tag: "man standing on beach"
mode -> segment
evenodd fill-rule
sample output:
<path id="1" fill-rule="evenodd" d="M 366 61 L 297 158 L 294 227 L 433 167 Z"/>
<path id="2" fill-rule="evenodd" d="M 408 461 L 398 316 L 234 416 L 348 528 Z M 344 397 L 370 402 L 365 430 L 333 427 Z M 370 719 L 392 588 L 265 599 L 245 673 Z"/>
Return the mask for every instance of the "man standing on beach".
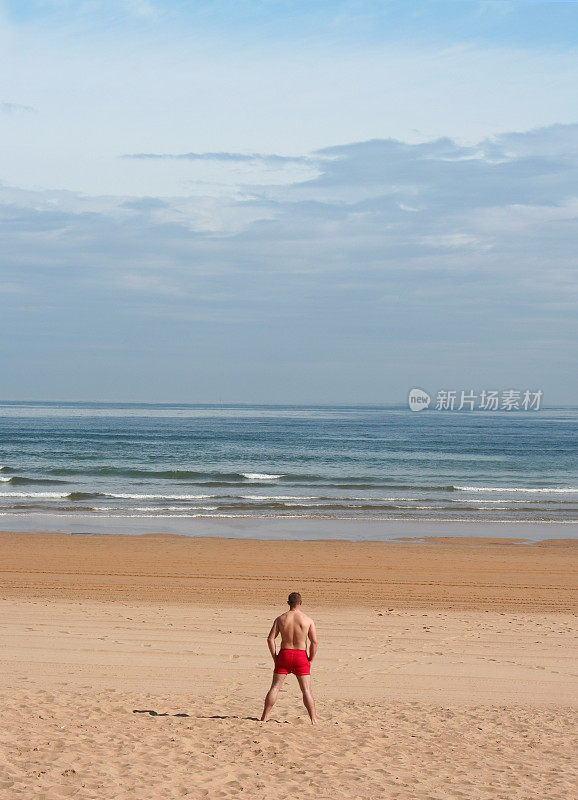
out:
<path id="1" fill-rule="evenodd" d="M 312 724 L 317 724 L 315 705 L 310 686 L 310 665 L 314 658 L 317 650 L 317 636 L 313 620 L 301 611 L 302 597 L 298 592 L 292 592 L 288 598 L 289 610 L 275 619 L 267 639 L 269 649 L 275 664 L 271 687 L 266 696 L 261 722 L 266 721 L 287 674 L 292 673 L 296 675 L 302 692 L 304 704 L 309 714 Z M 275 638 L 281 635 L 281 647 L 278 655 L 276 651 Z M 306 647 L 308 638 L 310 643 L 308 656 Z"/>

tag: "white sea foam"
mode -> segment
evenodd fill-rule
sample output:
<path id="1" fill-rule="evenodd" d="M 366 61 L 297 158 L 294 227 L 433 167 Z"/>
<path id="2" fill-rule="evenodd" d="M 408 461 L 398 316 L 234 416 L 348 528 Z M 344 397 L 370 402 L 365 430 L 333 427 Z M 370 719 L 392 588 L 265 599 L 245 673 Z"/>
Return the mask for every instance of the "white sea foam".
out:
<path id="1" fill-rule="evenodd" d="M 156 512 L 183 511 L 183 505 L 177 506 L 133 506 L 130 510 L 134 512 Z M 94 511 L 103 512 L 117 512 L 122 513 L 123 510 L 117 506 L 97 506 Z M 212 511 L 218 508 L 215 506 L 189 506 L 186 511 L 195 510 L 199 511 L 203 510 Z"/>
<path id="2" fill-rule="evenodd" d="M 336 500 L 338 501 L 326 502 L 292 502 L 290 501 L 283 504 L 289 507 L 297 506 L 320 507 L 325 507 L 329 509 L 335 505 L 343 506 L 347 505 L 347 500 Z M 355 505 L 350 507 L 355 508 Z"/>
<path id="3" fill-rule="evenodd" d="M 578 487 L 552 488 L 537 488 L 515 487 L 485 487 L 463 486 L 455 486 L 455 490 L 478 492 L 491 492 L 526 493 L 578 493 Z"/>
<path id="4" fill-rule="evenodd" d="M 0 499 L 4 497 L 22 498 L 51 499 L 67 499 L 69 493 L 51 492 L 39 492 L 35 493 L 29 492 L 6 492 L 2 491 L 0 494 Z"/>
<path id="5" fill-rule="evenodd" d="M 195 494 L 179 495 L 173 494 L 169 495 L 159 494 L 143 494 L 121 493 L 106 493 L 106 497 L 112 498 L 127 499 L 146 500 L 150 499 L 155 500 L 194 500 L 209 499 L 217 496 L 216 495 L 204 494 Z"/>
<path id="6" fill-rule="evenodd" d="M 373 497 L 368 495 L 366 496 L 356 496 L 352 497 L 346 496 L 342 497 L 328 498 L 326 499 L 334 499 L 339 501 L 343 500 L 350 501 L 373 502 L 390 502 L 394 501 L 407 502 L 413 502 L 420 501 L 424 498 L 395 496 L 391 497 Z"/>
<path id="7" fill-rule="evenodd" d="M 499 500 L 484 498 L 484 502 L 488 504 L 501 504 L 506 503 L 510 504 L 523 503 L 539 503 L 539 500 L 521 499 L 504 498 Z M 440 502 L 463 503 L 479 502 L 479 498 L 451 498 L 446 498 L 440 499 Z"/>
<path id="8" fill-rule="evenodd" d="M 295 500 L 301 500 L 305 501 L 310 500 L 317 500 L 322 498 L 315 496 L 293 496 L 267 495 L 269 496 L 261 495 L 239 495 L 238 497 L 242 499 L 264 501 L 272 501 Z"/>
<path id="9" fill-rule="evenodd" d="M 216 518 L 245 517 L 249 518 L 252 515 L 246 514 L 247 515 L 216 513 L 197 513 L 175 514 L 139 514 L 120 513 L 112 515 L 121 518 L 142 518 L 147 519 L 151 518 L 178 519 L 203 518 Z"/>
<path id="10" fill-rule="evenodd" d="M 281 474 L 277 474 L 255 473 L 241 473 L 243 477 L 249 480 L 275 480 L 284 476 Z"/>

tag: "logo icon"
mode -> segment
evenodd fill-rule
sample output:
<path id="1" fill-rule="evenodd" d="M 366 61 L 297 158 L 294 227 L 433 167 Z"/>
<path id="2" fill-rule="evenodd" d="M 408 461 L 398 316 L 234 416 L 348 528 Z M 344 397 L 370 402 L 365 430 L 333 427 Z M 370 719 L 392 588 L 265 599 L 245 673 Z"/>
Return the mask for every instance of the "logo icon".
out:
<path id="1" fill-rule="evenodd" d="M 431 402 L 431 397 L 423 390 L 419 388 L 414 388 L 410 390 L 408 398 L 409 407 L 411 411 L 418 412 L 427 409 Z"/>

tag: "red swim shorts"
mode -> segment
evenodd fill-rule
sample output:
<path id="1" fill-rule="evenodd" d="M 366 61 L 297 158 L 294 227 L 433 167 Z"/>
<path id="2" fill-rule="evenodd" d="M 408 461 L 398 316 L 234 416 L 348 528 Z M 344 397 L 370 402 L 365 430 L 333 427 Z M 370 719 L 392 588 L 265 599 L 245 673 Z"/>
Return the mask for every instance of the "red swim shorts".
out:
<path id="1" fill-rule="evenodd" d="M 309 659 L 305 650 L 283 648 L 279 652 L 275 661 L 274 673 L 285 675 L 291 673 L 301 676 L 304 675 L 310 675 L 310 664 Z"/>

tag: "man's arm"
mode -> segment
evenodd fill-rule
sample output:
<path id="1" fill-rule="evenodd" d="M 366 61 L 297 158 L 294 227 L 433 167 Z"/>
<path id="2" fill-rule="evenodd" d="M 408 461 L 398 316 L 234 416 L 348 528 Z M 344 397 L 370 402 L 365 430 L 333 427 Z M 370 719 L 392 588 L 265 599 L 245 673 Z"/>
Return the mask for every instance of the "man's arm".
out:
<path id="1" fill-rule="evenodd" d="M 312 620 L 308 633 L 308 637 L 310 641 L 309 652 L 309 661 L 312 662 L 314 658 L 317 651 L 318 642 L 317 641 L 317 636 L 314 622 Z"/>
<path id="2" fill-rule="evenodd" d="M 268 646 L 272 657 L 275 662 L 276 656 L 276 652 L 275 639 L 279 633 L 278 618 L 276 618 L 269 633 L 267 639 Z"/>

